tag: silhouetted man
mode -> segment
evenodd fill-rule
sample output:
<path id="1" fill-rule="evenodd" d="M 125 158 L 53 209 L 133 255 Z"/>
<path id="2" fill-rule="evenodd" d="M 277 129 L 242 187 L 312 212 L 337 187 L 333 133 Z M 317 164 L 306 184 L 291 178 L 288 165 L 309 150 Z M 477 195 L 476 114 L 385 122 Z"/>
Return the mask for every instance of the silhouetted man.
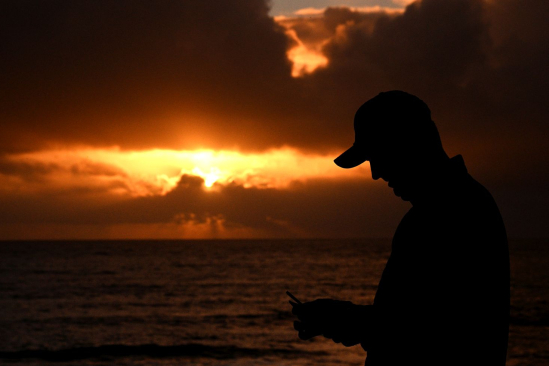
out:
<path id="1" fill-rule="evenodd" d="M 417 97 L 401 91 L 390 91 L 378 95 L 361 106 L 355 114 L 355 144 L 334 161 L 342 168 L 353 168 L 366 161 L 370 162 L 372 178 L 385 180 L 397 196 L 412 203 L 412 207 L 402 220 L 394 235 L 391 254 L 381 278 L 373 305 L 360 306 L 344 301 L 321 299 L 301 304 L 292 303 L 293 312 L 300 319 L 293 324 L 302 339 L 322 335 L 346 346 L 360 344 L 367 352 L 366 366 L 391 365 L 505 365 L 507 347 L 509 306 L 509 257 L 505 228 L 498 209 L 489 192 L 468 174 L 461 155 L 449 158 L 443 149 L 439 135 L 426 104 Z"/>

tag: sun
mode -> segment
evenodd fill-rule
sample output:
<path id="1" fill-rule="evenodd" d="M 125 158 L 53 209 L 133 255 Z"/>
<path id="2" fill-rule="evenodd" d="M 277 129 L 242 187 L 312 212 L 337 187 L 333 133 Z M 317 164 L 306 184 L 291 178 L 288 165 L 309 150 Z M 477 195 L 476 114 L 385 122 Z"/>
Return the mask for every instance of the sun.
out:
<path id="1" fill-rule="evenodd" d="M 193 174 L 194 174 L 203 178 L 205 187 L 210 188 L 214 185 L 213 184 L 221 178 L 221 172 L 219 168 L 215 167 L 211 167 L 209 173 L 205 173 L 198 167 L 196 167 L 192 170 Z"/>

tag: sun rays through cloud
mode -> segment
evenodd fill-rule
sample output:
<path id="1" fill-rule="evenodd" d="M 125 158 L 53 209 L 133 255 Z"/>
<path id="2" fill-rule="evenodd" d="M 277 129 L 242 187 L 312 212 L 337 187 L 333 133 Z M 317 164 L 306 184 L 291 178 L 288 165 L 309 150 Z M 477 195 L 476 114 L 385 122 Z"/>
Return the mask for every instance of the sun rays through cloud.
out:
<path id="1" fill-rule="evenodd" d="M 141 196 L 164 195 L 173 190 L 184 175 L 195 176 L 203 180 L 203 187 L 207 190 L 214 189 L 216 185 L 238 185 L 244 187 L 286 189 L 294 182 L 305 182 L 310 179 L 348 179 L 365 178 L 369 176 L 367 165 L 351 172 L 338 169 L 333 163 L 333 157 L 329 155 L 310 155 L 288 147 L 275 149 L 260 153 L 248 153 L 224 150 L 216 151 L 210 150 L 183 151 L 158 149 L 139 151 L 124 151 L 117 147 L 106 149 L 89 148 L 58 150 L 49 150 L 8 156 L 9 161 L 16 166 L 26 166 L 41 172 L 40 177 L 35 178 L 34 184 L 25 177 L 21 177 L 19 181 L 13 177 L 0 177 L 4 179 L 2 186 L 4 190 L 16 187 L 20 190 L 42 189 L 46 186 L 59 187 L 107 186 L 110 193 L 137 197 Z M 22 179 L 27 179 L 24 185 L 20 185 Z"/>

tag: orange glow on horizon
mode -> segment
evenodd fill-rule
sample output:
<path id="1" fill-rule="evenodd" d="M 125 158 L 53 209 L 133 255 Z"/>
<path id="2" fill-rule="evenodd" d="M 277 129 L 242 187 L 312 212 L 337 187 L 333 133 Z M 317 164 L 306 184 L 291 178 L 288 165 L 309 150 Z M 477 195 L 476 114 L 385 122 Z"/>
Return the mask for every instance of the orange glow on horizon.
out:
<path id="1" fill-rule="evenodd" d="M 341 6 L 352 11 L 363 13 L 379 13 L 396 14 L 400 14 L 404 12 L 405 8 L 398 8 L 388 7 L 377 5 L 371 6 L 353 7 Z M 306 8 L 300 9 L 294 12 L 295 16 L 319 16 L 323 15 L 327 8 L 319 8 L 310 7 Z M 397 5 L 404 7 L 417 0 L 392 0 Z M 278 19 L 286 19 L 285 17 Z M 333 6 L 330 7 L 334 8 Z"/>
<path id="2" fill-rule="evenodd" d="M 218 151 L 204 149 L 192 151 L 185 151 L 156 149 L 137 151 L 124 151 L 116 147 L 108 149 L 88 148 L 40 151 L 9 156 L 11 163 L 37 167 L 41 175 L 37 185 L 30 181 L 18 180 L 11 176 L 0 176 L 0 190 L 39 191 L 49 188 L 56 189 L 106 187 L 111 194 L 137 197 L 141 196 L 164 195 L 174 189 L 183 175 L 197 176 L 203 179 L 203 187 L 207 190 L 230 184 L 240 185 L 246 188 L 264 188 L 287 189 L 296 181 L 303 182 L 312 179 L 367 179 L 370 175 L 368 164 L 349 170 L 339 168 L 333 162 L 334 155 L 318 155 L 306 154 L 296 149 L 287 147 L 258 153 L 245 153 L 237 151 L 222 150 Z"/>

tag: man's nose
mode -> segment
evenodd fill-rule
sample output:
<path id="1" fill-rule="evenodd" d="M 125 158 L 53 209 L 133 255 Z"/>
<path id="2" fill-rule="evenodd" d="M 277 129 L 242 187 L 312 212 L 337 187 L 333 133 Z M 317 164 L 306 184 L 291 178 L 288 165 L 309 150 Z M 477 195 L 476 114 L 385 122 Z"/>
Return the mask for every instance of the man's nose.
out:
<path id="1" fill-rule="evenodd" d="M 377 179 L 381 178 L 381 173 L 380 175 L 379 167 L 376 165 L 378 164 L 372 163 L 370 160 L 370 166 L 372 177 L 373 180 L 377 180 Z"/>

